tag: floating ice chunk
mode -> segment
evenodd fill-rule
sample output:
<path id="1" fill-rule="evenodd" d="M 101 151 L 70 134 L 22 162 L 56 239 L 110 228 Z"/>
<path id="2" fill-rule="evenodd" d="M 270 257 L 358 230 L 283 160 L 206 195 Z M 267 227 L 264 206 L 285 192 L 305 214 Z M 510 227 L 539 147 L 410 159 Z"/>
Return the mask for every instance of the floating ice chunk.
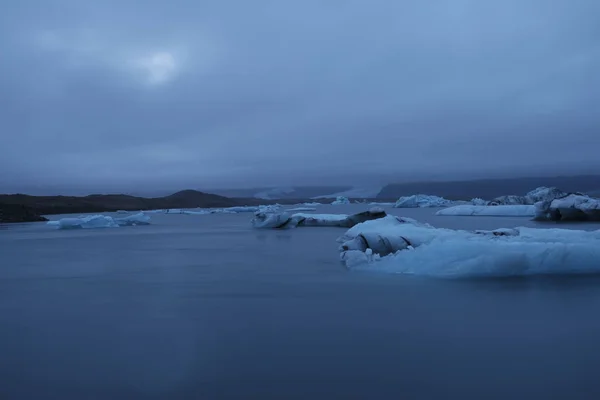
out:
<path id="1" fill-rule="evenodd" d="M 429 195 L 421 194 L 406 196 L 400 197 L 397 201 L 394 206 L 396 208 L 416 208 L 439 207 L 445 207 L 451 205 L 452 202 L 448 200 L 438 196 Z"/>
<path id="2" fill-rule="evenodd" d="M 600 199 L 590 197 L 585 195 L 575 194 L 571 194 L 562 198 L 558 198 L 551 201 L 544 201 L 536 203 L 535 208 L 536 211 L 535 216 L 535 220 L 571 221 L 600 221 Z"/>
<path id="3" fill-rule="evenodd" d="M 275 213 L 257 212 L 254 218 L 251 222 L 254 228 L 274 228 L 279 229 L 299 226 L 326 227 L 344 227 L 348 228 L 360 223 L 371 220 L 386 217 L 386 212 L 380 209 L 375 208 L 368 211 L 352 215 L 340 214 L 311 214 L 297 213 L 293 214 L 283 213 Z"/>
<path id="4" fill-rule="evenodd" d="M 377 271 L 451 278 L 470 277 L 490 277 L 543 274 L 600 273 L 600 231 L 591 232 L 559 229 L 544 229 L 522 228 L 472 232 L 436 228 L 426 225 L 404 222 L 389 216 L 382 219 L 359 224 L 348 230 L 341 239 L 343 243 L 340 249 L 342 261 L 350 268 L 358 268 Z M 406 241 L 406 247 L 401 241 Z"/>
<path id="5" fill-rule="evenodd" d="M 507 196 L 501 196 L 494 199 L 490 202 L 490 205 L 524 205 L 528 204 L 528 200 L 523 196 L 509 195 L 505 195 Z"/>
<path id="6" fill-rule="evenodd" d="M 308 202 L 301 204 L 301 205 L 309 207 L 315 207 L 323 205 L 321 204 L 323 203 L 313 202 Z"/>
<path id="7" fill-rule="evenodd" d="M 130 211 L 124 210 L 117 210 L 116 213 L 119 214 L 126 214 L 130 213 Z"/>
<path id="8" fill-rule="evenodd" d="M 344 196 L 337 196 L 335 201 L 334 201 L 330 204 L 335 205 L 343 205 L 350 204 L 350 202 L 348 198 Z"/>
<path id="9" fill-rule="evenodd" d="M 488 206 L 458 205 L 441 210 L 436 213 L 436 215 L 443 216 L 478 216 L 519 217 L 531 217 L 536 214 L 535 207 L 531 205 L 508 205 Z"/>
<path id="10" fill-rule="evenodd" d="M 120 226 L 127 226 L 146 225 L 150 224 L 151 217 L 142 212 L 141 212 L 122 218 L 115 218 L 114 221 Z"/>
<path id="11" fill-rule="evenodd" d="M 78 218 L 65 218 L 55 221 L 48 221 L 48 225 L 57 227 L 59 229 L 76 229 L 107 228 L 114 228 L 124 226 L 147 225 L 150 223 L 150 217 L 141 212 L 139 213 L 122 218 L 113 218 L 109 216 L 101 215 L 82 216 Z"/>
<path id="12" fill-rule="evenodd" d="M 298 208 L 293 208 L 286 210 L 289 212 L 305 212 L 316 211 L 316 208 L 312 207 L 296 207 Z"/>

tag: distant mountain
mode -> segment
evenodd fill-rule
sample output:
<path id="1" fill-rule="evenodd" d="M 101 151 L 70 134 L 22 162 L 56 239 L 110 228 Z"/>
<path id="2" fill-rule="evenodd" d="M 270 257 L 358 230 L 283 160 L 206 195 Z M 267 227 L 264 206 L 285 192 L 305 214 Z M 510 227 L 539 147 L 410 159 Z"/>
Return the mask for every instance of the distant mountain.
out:
<path id="1" fill-rule="evenodd" d="M 584 175 L 580 176 L 544 177 L 511 178 L 501 179 L 488 179 L 464 181 L 432 182 L 420 182 L 389 184 L 382 189 L 377 198 L 391 200 L 403 196 L 422 193 L 440 196 L 453 200 L 466 200 L 476 197 L 488 199 L 511 194 L 522 195 L 539 186 L 554 186 L 566 192 L 583 192 L 598 191 L 600 187 L 600 175 Z"/>
<path id="2" fill-rule="evenodd" d="M 223 196 L 238 198 L 256 198 L 276 200 L 293 199 L 309 199 L 314 197 L 345 191 L 353 188 L 350 186 L 300 186 L 296 187 L 268 187 L 245 189 L 217 189 L 211 191 Z"/>
<path id="3" fill-rule="evenodd" d="M 123 210 L 141 210 L 175 208 L 196 208 L 227 207 L 243 205 L 256 205 L 262 202 L 256 199 L 234 199 L 212 194 L 191 190 L 184 190 L 165 197 L 153 198 L 147 198 L 124 195 L 104 195 L 98 194 L 81 197 L 69 196 L 33 196 L 20 194 L 6 195 L 0 195 L 0 208 L 12 210 L 11 215 L 22 216 L 21 221 L 25 221 L 29 214 L 24 211 L 20 211 L 19 206 L 35 215 L 101 212 Z"/>

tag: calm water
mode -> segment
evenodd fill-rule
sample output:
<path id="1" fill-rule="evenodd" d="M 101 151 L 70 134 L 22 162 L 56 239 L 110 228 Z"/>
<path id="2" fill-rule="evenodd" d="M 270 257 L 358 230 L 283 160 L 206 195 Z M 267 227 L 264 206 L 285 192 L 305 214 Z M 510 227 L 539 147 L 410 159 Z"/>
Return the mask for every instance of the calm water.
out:
<path id="1" fill-rule="evenodd" d="M 250 214 L 192 216 L 154 214 L 152 226 L 98 230 L 56 231 L 42 224 L 11 225 L 0 228 L 0 399 L 247 399 L 347 399 L 494 398 L 600 399 L 600 348 L 597 341 L 600 334 L 600 277 L 449 281 L 346 270 L 338 261 L 336 238 L 345 230 L 332 228 L 308 228 L 285 231 L 259 231 L 250 229 Z M 434 210 L 395 210 L 395 214 L 409 216 L 447 228 L 480 229 L 535 225 L 524 218 L 434 217 Z M 364 206 L 321 207 L 320 212 L 351 212 L 364 210 Z M 578 225 L 589 230 L 600 226 Z"/>

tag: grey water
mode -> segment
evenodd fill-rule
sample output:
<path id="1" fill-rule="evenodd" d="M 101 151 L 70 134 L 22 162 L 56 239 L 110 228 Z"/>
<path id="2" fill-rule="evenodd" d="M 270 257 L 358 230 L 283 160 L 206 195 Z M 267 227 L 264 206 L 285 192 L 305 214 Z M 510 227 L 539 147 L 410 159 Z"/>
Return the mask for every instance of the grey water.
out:
<path id="1" fill-rule="evenodd" d="M 600 348 L 597 340 L 600 334 L 600 278 L 595 276 L 504 279 L 448 280 L 348 270 L 339 263 L 336 239 L 345 230 L 333 228 L 301 228 L 284 231 L 250 229 L 250 214 L 178 215 L 153 214 L 151 226 L 59 231 L 42 223 L 5 225 L 0 230 L 0 399 L 8 399 L 426 399 L 450 398 L 501 399 L 524 398 L 566 399 L 600 399 Z M 478 217 L 437 217 L 431 209 L 391 211 L 442 227 L 466 229 L 489 229 L 520 226 L 555 227 L 518 218 Z M 353 212 L 365 210 L 365 205 L 319 207 L 319 212 Z M 600 229 L 599 225 L 568 225 L 577 229 Z"/>

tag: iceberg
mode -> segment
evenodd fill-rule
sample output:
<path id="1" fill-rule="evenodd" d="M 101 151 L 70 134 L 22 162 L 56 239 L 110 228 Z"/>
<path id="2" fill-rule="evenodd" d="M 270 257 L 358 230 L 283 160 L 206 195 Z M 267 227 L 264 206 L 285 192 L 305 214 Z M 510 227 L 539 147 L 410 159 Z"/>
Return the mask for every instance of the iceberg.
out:
<path id="1" fill-rule="evenodd" d="M 493 199 L 489 204 L 492 205 L 524 205 L 528 204 L 528 200 L 523 196 L 511 195 L 507 195 L 505 196 L 501 196 Z"/>
<path id="2" fill-rule="evenodd" d="M 404 274 L 419 275 L 444 278 L 525 276 L 530 275 L 600 273 L 600 231 L 582 231 L 562 229 L 548 229 L 520 228 L 473 232 L 457 230 L 435 228 L 429 225 L 391 216 L 359 224 L 348 230 L 340 239 L 340 257 L 348 268 Z"/>
<path id="3" fill-rule="evenodd" d="M 80 229 L 103 228 L 116 228 L 124 226 L 149 225 L 150 223 L 150 217 L 141 212 L 139 213 L 122 218 L 115 218 L 103 215 L 99 215 L 81 216 L 77 218 L 64 218 L 54 221 L 50 221 L 46 224 L 60 229 Z"/>
<path id="4" fill-rule="evenodd" d="M 421 194 L 416 194 L 418 195 L 404 196 L 399 198 L 396 202 L 394 206 L 396 208 L 415 208 L 438 207 L 445 207 L 451 205 L 452 202 L 448 200 L 438 196 Z"/>
<path id="5" fill-rule="evenodd" d="M 262 212 L 277 212 L 281 206 L 276 204 L 276 205 L 247 206 L 237 206 L 225 208 L 205 209 L 168 209 L 163 212 L 170 214 L 199 215 L 214 214 L 234 214 L 239 213 Z"/>
<path id="6" fill-rule="evenodd" d="M 600 221 L 600 199 L 595 198 L 580 194 L 570 194 L 566 196 L 549 201 L 541 201 L 535 204 L 535 220 L 541 221 L 545 220 L 550 221 Z"/>
<path id="7" fill-rule="evenodd" d="M 300 226 L 315 227 L 343 227 L 348 228 L 360 223 L 371 220 L 382 218 L 386 216 L 385 211 L 379 208 L 372 208 L 374 209 L 353 215 L 341 214 L 306 214 L 302 213 L 290 214 L 286 212 L 280 213 L 257 212 L 251 222 L 252 226 L 256 228 L 287 229 Z"/>
<path id="8" fill-rule="evenodd" d="M 539 187 L 529 192 L 524 196 L 511 195 L 501 196 L 494 199 L 489 203 L 492 205 L 533 205 L 538 202 L 543 201 L 551 201 L 557 198 L 563 197 L 567 195 L 566 193 L 554 187 Z"/>
<path id="9" fill-rule="evenodd" d="M 474 198 L 469 202 L 473 205 L 478 206 L 486 206 L 490 203 L 489 202 L 483 199 L 479 198 Z"/>
<path id="10" fill-rule="evenodd" d="M 334 201 L 330 204 L 335 205 L 343 205 L 350 204 L 350 202 L 348 198 L 343 196 L 337 196 L 335 201 Z"/>
<path id="11" fill-rule="evenodd" d="M 530 205 L 504 205 L 490 206 L 468 205 L 459 205 L 440 210 L 435 214 L 439 216 L 484 216 L 513 217 L 532 217 L 536 215 L 536 210 L 534 206 Z"/>
<path id="12" fill-rule="evenodd" d="M 551 201 L 557 198 L 565 197 L 568 194 L 560 190 L 555 187 L 539 187 L 527 193 L 525 197 L 528 203 L 526 204 L 535 204 L 541 201 Z"/>

